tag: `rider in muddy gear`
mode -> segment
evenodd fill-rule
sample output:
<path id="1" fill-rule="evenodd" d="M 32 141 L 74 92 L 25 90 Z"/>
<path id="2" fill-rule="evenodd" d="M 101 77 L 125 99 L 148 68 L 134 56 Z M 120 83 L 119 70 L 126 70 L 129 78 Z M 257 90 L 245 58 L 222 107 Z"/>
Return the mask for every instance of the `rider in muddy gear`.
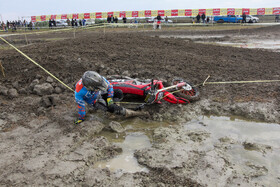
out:
<path id="1" fill-rule="evenodd" d="M 88 71 L 86 72 L 85 72 L 81 79 L 76 83 L 75 96 L 76 101 L 78 105 L 78 111 L 79 117 L 76 121 L 75 119 L 75 124 L 79 124 L 85 120 L 86 111 L 85 113 L 85 103 L 87 103 L 96 109 L 99 109 L 120 115 L 126 116 L 127 117 L 137 115 L 137 112 L 129 110 L 115 104 L 113 100 L 114 96 L 114 92 L 113 87 L 110 82 L 105 79 L 105 78 L 94 71 Z M 123 97 L 119 94 L 118 92 L 118 97 Z"/>

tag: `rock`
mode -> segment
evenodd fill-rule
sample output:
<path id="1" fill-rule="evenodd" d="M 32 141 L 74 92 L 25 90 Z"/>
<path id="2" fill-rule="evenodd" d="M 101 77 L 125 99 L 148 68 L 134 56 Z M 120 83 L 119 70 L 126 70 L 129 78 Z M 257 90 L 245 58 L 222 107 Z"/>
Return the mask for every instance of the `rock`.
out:
<path id="1" fill-rule="evenodd" d="M 34 88 L 33 92 L 38 95 L 40 96 L 44 95 L 48 95 L 52 94 L 54 89 L 50 83 L 44 83 L 40 85 L 35 85 Z"/>
<path id="2" fill-rule="evenodd" d="M 6 87 L 2 86 L 0 86 L 0 94 L 6 96 L 8 95 L 8 89 Z"/>
<path id="3" fill-rule="evenodd" d="M 27 94 L 27 90 L 25 88 L 21 88 L 20 90 L 19 88 L 19 93 L 22 94 Z"/>
<path id="4" fill-rule="evenodd" d="M 58 94 L 62 93 L 62 89 L 59 87 L 55 87 L 54 93 L 55 92 L 57 94 Z"/>
<path id="5" fill-rule="evenodd" d="M 43 96 L 41 99 L 40 104 L 41 106 L 47 108 L 53 106 L 57 105 L 56 104 L 57 99 L 53 96 Z"/>
<path id="6" fill-rule="evenodd" d="M 13 81 L 12 86 L 16 89 L 20 88 L 19 87 L 18 81 L 14 82 Z"/>
<path id="7" fill-rule="evenodd" d="M 9 99 L 10 98 L 14 98 L 18 97 L 18 93 L 16 89 L 12 88 L 13 89 L 9 89 L 7 94 L 8 94 Z"/>
<path id="8" fill-rule="evenodd" d="M 30 90 L 33 90 L 35 85 L 39 84 L 39 80 L 38 79 L 34 79 L 36 80 L 33 80 L 31 84 L 29 86 Z"/>
<path id="9" fill-rule="evenodd" d="M 43 77 L 41 75 L 37 74 L 36 77 L 36 79 L 41 79 Z"/>
<path id="10" fill-rule="evenodd" d="M 125 131 L 125 130 L 120 123 L 116 122 L 117 121 L 114 121 L 110 122 L 109 126 L 111 130 L 115 131 L 113 132 L 121 133 Z"/>
<path id="11" fill-rule="evenodd" d="M 125 71 L 121 74 L 124 76 L 130 76 L 130 73 L 127 71 Z"/>
<path id="12" fill-rule="evenodd" d="M 51 83 L 53 83 L 53 78 L 52 78 L 49 76 L 48 75 L 46 82 Z"/>

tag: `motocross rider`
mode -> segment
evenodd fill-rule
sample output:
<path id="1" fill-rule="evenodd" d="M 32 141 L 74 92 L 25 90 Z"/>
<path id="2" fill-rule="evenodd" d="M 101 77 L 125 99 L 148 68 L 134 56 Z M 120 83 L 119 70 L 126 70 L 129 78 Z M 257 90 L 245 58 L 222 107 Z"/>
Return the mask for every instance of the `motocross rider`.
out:
<path id="1" fill-rule="evenodd" d="M 86 71 L 83 75 L 81 79 L 76 83 L 75 87 L 75 98 L 76 102 L 78 105 L 78 111 L 79 117 L 76 121 L 75 119 L 75 124 L 78 124 L 84 121 L 85 119 L 86 112 L 85 107 L 85 103 L 87 103 L 91 106 L 95 108 L 99 108 L 101 107 L 105 108 L 106 111 L 127 117 L 141 115 L 146 115 L 147 113 L 144 114 L 143 112 L 135 111 L 127 109 L 124 108 L 115 104 L 113 100 L 114 94 L 113 86 L 112 86 L 110 82 L 96 72 L 94 71 Z M 101 96 L 105 94 L 106 96 L 106 102 Z"/>

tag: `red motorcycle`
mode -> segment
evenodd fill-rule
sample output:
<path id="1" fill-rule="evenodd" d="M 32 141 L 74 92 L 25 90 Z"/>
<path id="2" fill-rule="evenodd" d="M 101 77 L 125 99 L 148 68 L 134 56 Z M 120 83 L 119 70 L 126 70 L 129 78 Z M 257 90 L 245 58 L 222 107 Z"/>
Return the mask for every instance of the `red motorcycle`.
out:
<path id="1" fill-rule="evenodd" d="M 128 94 L 136 95 L 145 100 L 145 104 L 161 103 L 160 102 L 162 99 L 170 103 L 177 104 L 187 104 L 193 101 L 198 100 L 200 95 L 198 89 L 189 82 L 181 78 L 176 78 L 172 80 L 171 84 L 168 85 L 168 87 L 164 87 L 163 81 L 150 79 L 143 80 L 135 79 L 125 76 L 113 75 L 105 77 L 113 86 L 114 90 L 118 90 L 124 96 Z M 120 100 L 124 99 L 122 97 Z"/>

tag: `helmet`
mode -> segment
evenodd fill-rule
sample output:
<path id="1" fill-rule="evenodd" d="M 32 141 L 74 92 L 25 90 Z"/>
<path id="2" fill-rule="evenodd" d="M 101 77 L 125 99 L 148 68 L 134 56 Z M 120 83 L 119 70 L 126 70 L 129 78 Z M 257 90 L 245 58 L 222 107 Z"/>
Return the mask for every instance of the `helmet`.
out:
<path id="1" fill-rule="evenodd" d="M 99 90 L 103 91 L 107 91 L 108 87 L 108 85 L 104 78 L 96 72 L 94 71 L 87 71 L 83 74 L 82 79 L 82 83 L 88 90 L 93 91 L 99 91 Z"/>

